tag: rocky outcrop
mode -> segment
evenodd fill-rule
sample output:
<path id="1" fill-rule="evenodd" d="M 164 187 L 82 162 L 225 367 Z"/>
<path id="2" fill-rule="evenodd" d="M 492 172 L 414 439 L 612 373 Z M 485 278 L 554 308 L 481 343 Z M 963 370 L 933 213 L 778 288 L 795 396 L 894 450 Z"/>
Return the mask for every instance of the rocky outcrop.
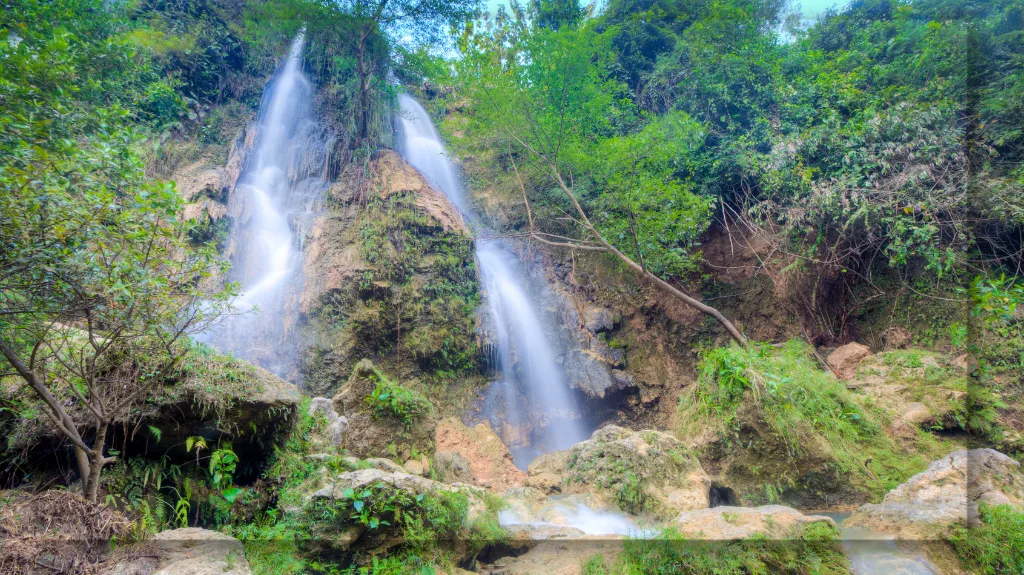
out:
<path id="1" fill-rule="evenodd" d="M 433 492 L 454 492 L 466 494 L 469 504 L 464 522 L 468 526 L 487 509 L 482 497 L 484 492 L 471 486 L 462 484 L 447 484 L 419 476 L 401 472 L 390 472 L 377 469 L 364 469 L 343 473 L 332 479 L 329 485 L 311 494 L 310 500 L 325 499 L 344 499 L 346 490 L 350 489 L 357 490 L 387 486 L 402 491 L 412 497 Z"/>
<path id="2" fill-rule="evenodd" d="M 965 369 L 953 360 L 939 354 L 920 350 L 886 351 L 867 357 L 859 363 L 855 376 L 846 381 L 847 387 L 857 393 L 870 398 L 875 404 L 890 413 L 892 420 L 891 435 L 913 441 L 916 437 L 917 429 L 921 428 L 929 430 L 936 428 L 956 429 L 962 426 L 968 382 Z"/>
<path id="3" fill-rule="evenodd" d="M 371 457 L 388 452 L 388 445 L 395 443 L 397 437 L 407 437 L 409 443 L 425 451 L 431 446 L 432 425 L 427 422 L 407 429 L 399 422 L 373 416 L 366 404 L 366 398 L 371 395 L 382 375 L 370 360 L 362 360 L 356 365 L 348 379 L 331 400 L 334 411 L 347 421 L 345 429 L 345 446 L 351 454 L 361 458 Z"/>
<path id="4" fill-rule="evenodd" d="M 589 440 L 579 443 L 568 451 L 541 457 L 529 467 L 528 485 L 551 492 L 576 493 L 593 492 L 607 499 L 615 501 L 627 511 L 649 513 L 659 516 L 671 516 L 683 511 L 706 508 L 709 504 L 710 479 L 697 460 L 678 440 L 666 433 L 652 430 L 634 431 L 615 426 L 607 426 L 596 430 Z"/>
<path id="5" fill-rule="evenodd" d="M 435 431 L 435 447 L 438 451 L 457 453 L 468 462 L 472 484 L 500 491 L 525 483 L 526 475 L 515 466 L 512 456 L 502 441 L 486 423 L 480 423 L 470 429 L 454 418 L 449 418 L 439 423 Z"/>
<path id="6" fill-rule="evenodd" d="M 469 460 L 458 453 L 449 451 L 435 451 L 432 469 L 440 481 L 451 483 L 461 482 L 462 483 L 471 483 L 473 479 Z"/>
<path id="7" fill-rule="evenodd" d="M 769 505 L 758 507 L 738 507 L 724 506 L 683 512 L 677 516 L 672 525 L 685 539 L 728 540 L 745 539 L 755 535 L 781 540 L 799 538 L 808 525 L 823 524 L 835 527 L 835 522 L 829 517 L 813 515 L 806 515 L 792 508 L 779 505 Z"/>
<path id="8" fill-rule="evenodd" d="M 407 163 L 393 150 L 384 149 L 380 152 L 371 167 L 373 178 L 370 185 L 376 188 L 378 194 L 384 199 L 393 194 L 409 193 L 415 195 L 415 205 L 426 215 L 437 221 L 447 230 L 469 236 L 471 232 L 459 212 L 443 193 L 430 186 L 419 172 Z"/>
<path id="9" fill-rule="evenodd" d="M 844 524 L 890 533 L 898 538 L 924 540 L 941 536 L 954 524 L 966 524 L 976 516 L 979 503 L 1021 505 L 1024 500 L 1024 475 L 1018 462 L 996 451 L 989 449 L 959 450 L 942 459 L 933 462 L 923 471 L 889 492 L 880 504 L 867 504 L 860 507 Z"/>
<path id="10" fill-rule="evenodd" d="M 315 417 L 322 416 L 326 419 L 327 425 L 327 438 L 330 444 L 335 447 L 339 447 L 343 445 L 345 433 L 348 427 L 348 419 L 337 414 L 331 400 L 323 397 L 317 397 L 310 400 L 309 415 Z"/>
<path id="11" fill-rule="evenodd" d="M 856 374 L 856 370 L 859 363 L 864 359 L 871 355 L 870 349 L 866 346 L 855 342 L 852 342 L 839 347 L 828 356 L 827 360 L 829 364 L 841 378 L 846 379 L 853 378 Z"/>
<path id="12" fill-rule="evenodd" d="M 153 575 L 250 575 L 251 571 L 245 556 L 242 544 L 232 537 L 218 532 L 197 528 L 185 528 L 161 532 L 154 537 L 156 543 L 162 554 L 160 562 L 161 568 Z"/>

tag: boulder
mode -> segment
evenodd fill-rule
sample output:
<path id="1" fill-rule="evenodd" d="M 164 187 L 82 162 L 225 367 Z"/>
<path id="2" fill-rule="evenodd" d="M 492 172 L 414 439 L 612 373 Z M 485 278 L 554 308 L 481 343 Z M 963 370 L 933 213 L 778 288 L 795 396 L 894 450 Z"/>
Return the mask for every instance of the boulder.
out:
<path id="1" fill-rule="evenodd" d="M 308 412 L 310 416 L 315 417 L 320 416 L 324 417 L 327 423 L 327 428 L 325 433 L 327 441 L 332 445 L 336 447 L 342 446 L 348 426 L 348 419 L 339 415 L 335 410 L 331 400 L 323 397 L 316 397 L 311 400 Z"/>
<path id="2" fill-rule="evenodd" d="M 918 402 L 914 402 L 907 405 L 902 417 L 903 420 L 912 425 L 919 426 L 928 422 L 933 421 L 934 417 L 930 409 L 924 403 Z"/>
<path id="3" fill-rule="evenodd" d="M 586 307 L 582 312 L 581 317 L 584 327 L 589 331 L 594 334 L 613 330 L 620 320 L 620 317 L 615 313 L 605 308 L 596 307 Z"/>
<path id="4" fill-rule="evenodd" d="M 891 534 L 901 539 L 928 539 L 944 535 L 954 524 L 966 524 L 976 518 L 978 504 L 982 502 L 993 505 L 1007 504 L 1020 506 L 1024 500 L 1024 476 L 1018 462 L 992 449 L 958 450 L 942 459 L 933 462 L 924 470 L 888 493 L 880 504 L 864 504 L 843 524 L 847 526 L 862 527 Z"/>
<path id="5" fill-rule="evenodd" d="M 866 346 L 855 342 L 852 342 L 839 347 L 828 356 L 827 361 L 842 379 L 852 379 L 856 374 L 856 369 L 861 360 L 871 355 L 870 349 Z"/>
<path id="6" fill-rule="evenodd" d="M 913 337 L 909 330 L 900 326 L 893 326 L 884 331 L 882 335 L 885 350 L 900 349 L 908 348 L 913 341 Z"/>
<path id="7" fill-rule="evenodd" d="M 340 474 L 328 485 L 310 495 L 310 500 L 323 499 L 342 499 L 347 489 L 358 490 L 384 484 L 405 492 L 412 497 L 423 494 L 442 491 L 463 493 L 468 497 L 469 505 L 465 522 L 467 526 L 486 511 L 486 506 L 483 500 L 483 492 L 472 486 L 461 484 L 450 485 L 419 476 L 400 472 L 388 472 L 377 469 L 364 469 Z"/>
<path id="8" fill-rule="evenodd" d="M 364 461 L 375 469 L 393 473 L 407 473 L 406 469 L 389 459 L 383 458 L 368 458 Z"/>
<path id="9" fill-rule="evenodd" d="M 402 466 L 405 470 L 407 472 L 414 475 L 427 476 L 427 472 L 425 467 L 422 462 L 418 460 L 411 459 L 404 462 Z"/>
<path id="10" fill-rule="evenodd" d="M 458 453 L 468 461 L 473 484 L 497 490 L 504 490 L 510 487 L 524 484 L 526 477 L 522 471 L 516 468 L 512 457 L 505 445 L 487 423 L 480 423 L 470 429 L 454 417 L 441 421 L 435 430 L 435 448 L 439 451 Z"/>
<path id="11" fill-rule="evenodd" d="M 155 575 L 250 575 L 251 571 L 245 556 L 242 544 L 232 537 L 218 532 L 197 528 L 185 528 L 161 532 L 154 537 L 156 544 L 162 552 L 161 567 Z"/>
<path id="12" fill-rule="evenodd" d="M 799 538 L 808 525 L 823 523 L 835 527 L 835 522 L 829 517 L 814 515 L 806 515 L 789 507 L 778 505 L 770 505 L 759 507 L 738 507 L 724 506 L 683 512 L 677 516 L 672 526 L 686 539 L 733 540 L 745 539 L 755 535 L 760 535 L 770 539 L 790 539 Z"/>
<path id="13" fill-rule="evenodd" d="M 564 476 L 566 472 L 566 465 L 570 452 L 568 451 L 551 452 L 537 457 L 529 464 L 526 485 L 546 493 L 552 494 L 561 492 Z"/>
<path id="14" fill-rule="evenodd" d="M 562 454 L 547 454 L 530 465 L 527 484 L 549 492 L 578 493 L 591 492 L 606 499 L 616 501 L 630 512 L 644 512 L 664 517 L 671 516 L 687 510 L 707 508 L 709 504 L 710 479 L 694 456 L 683 444 L 667 433 L 651 430 L 635 431 L 611 425 L 597 430 L 589 440 L 580 443 Z"/>
<path id="15" fill-rule="evenodd" d="M 437 451 L 434 455 L 433 468 L 436 475 L 439 480 L 447 483 L 472 483 L 473 479 L 469 460 L 464 457 L 459 453 L 451 451 Z"/>

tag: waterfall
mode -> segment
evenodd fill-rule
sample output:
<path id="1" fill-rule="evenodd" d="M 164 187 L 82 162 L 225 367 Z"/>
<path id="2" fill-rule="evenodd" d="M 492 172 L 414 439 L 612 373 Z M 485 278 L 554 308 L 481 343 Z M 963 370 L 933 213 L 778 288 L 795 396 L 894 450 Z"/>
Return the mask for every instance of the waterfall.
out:
<path id="1" fill-rule="evenodd" d="M 524 445 L 511 441 L 501 425 L 495 426 L 509 445 L 518 466 L 524 467 L 538 454 L 570 447 L 588 436 L 559 363 L 553 343 L 548 336 L 535 298 L 531 297 L 526 267 L 516 255 L 509 241 L 479 239 L 476 243 L 476 252 L 489 318 L 494 329 L 495 360 L 501 369 L 501 379 L 493 388 L 503 409 L 502 423 L 517 429 L 529 428 L 529 441 Z M 401 152 L 405 159 L 448 197 L 480 235 L 489 235 L 472 210 L 440 138 L 423 107 L 409 95 L 399 95 Z"/>
<path id="2" fill-rule="evenodd" d="M 228 252 L 232 258 L 228 280 L 240 282 L 242 292 L 237 302 L 237 308 L 256 312 L 233 317 L 212 332 L 208 341 L 216 347 L 269 369 L 280 376 L 298 383 L 295 337 L 289 337 L 297 316 L 297 301 L 302 285 L 301 253 L 306 231 L 319 208 L 327 186 L 326 171 L 330 138 L 326 127 L 314 119 L 312 111 L 313 87 L 302 72 L 304 34 L 300 33 L 295 39 L 285 60 L 264 92 L 255 129 L 255 143 L 245 159 L 243 170 L 230 199 L 229 212 L 234 218 Z"/>

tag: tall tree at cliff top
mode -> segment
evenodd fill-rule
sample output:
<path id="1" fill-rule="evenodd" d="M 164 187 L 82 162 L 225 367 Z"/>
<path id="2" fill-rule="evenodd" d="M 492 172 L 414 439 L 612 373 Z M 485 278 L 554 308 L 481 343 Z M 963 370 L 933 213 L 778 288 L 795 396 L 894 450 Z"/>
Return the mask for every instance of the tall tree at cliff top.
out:
<path id="1" fill-rule="evenodd" d="M 307 57 L 319 75 L 335 84 L 350 73 L 355 80 L 355 101 L 343 103 L 354 113 L 355 144 L 359 144 L 374 135 L 374 123 L 380 120 L 386 94 L 391 88 L 387 77 L 392 65 L 392 53 L 397 45 L 424 46 L 442 50 L 452 37 L 477 15 L 480 5 L 480 0 L 272 0 L 253 5 L 250 18 L 256 27 L 286 29 L 293 34 L 303 27 L 309 37 Z M 376 132 L 390 130 L 390 126 L 379 125 Z"/>
<path id="2" fill-rule="evenodd" d="M 547 27 L 535 26 L 536 17 L 513 5 L 513 17 L 502 11 L 491 25 L 464 42 L 458 74 L 473 106 L 471 136 L 508 149 L 520 184 L 532 238 L 554 246 L 608 252 L 658 288 L 715 319 L 738 342 L 745 343 L 745 336 L 718 311 L 666 280 L 695 271 L 699 260 L 698 239 L 710 222 L 712 201 L 676 175 L 692 160 L 706 137 L 706 129 L 685 114 L 675 113 L 648 122 L 628 97 L 627 86 L 608 74 L 611 67 L 609 35 L 597 33 L 593 22 Z M 525 182 L 537 182 L 531 194 Z M 529 196 L 537 199 L 535 212 Z"/>
<path id="3" fill-rule="evenodd" d="M 171 184 L 145 180 L 142 162 L 130 151 L 139 142 L 127 120 L 129 112 L 118 104 L 103 105 L 96 98 L 98 89 L 129 80 L 135 65 L 130 44 L 105 37 L 94 19 L 107 17 L 96 5 L 26 2 L 8 13 L 0 25 L 0 229 L 0 378 L 20 379 L 40 400 L 40 409 L 53 430 L 71 444 L 85 496 L 96 502 L 102 469 L 114 459 L 105 452 L 109 428 L 148 397 L 148 391 L 169 381 L 189 348 L 188 336 L 204 330 L 229 311 L 232 289 L 203 294 L 198 285 L 223 268 L 212 248 L 195 249 L 187 242 L 187 224 L 178 221 L 182 201 Z M 90 65 L 97 60 L 110 68 L 105 75 L 93 75 Z"/>

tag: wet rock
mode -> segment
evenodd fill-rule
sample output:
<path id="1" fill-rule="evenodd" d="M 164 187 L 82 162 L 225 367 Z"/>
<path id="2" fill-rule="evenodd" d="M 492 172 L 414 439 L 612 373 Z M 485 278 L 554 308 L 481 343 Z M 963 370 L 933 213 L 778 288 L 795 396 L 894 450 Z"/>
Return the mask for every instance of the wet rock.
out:
<path id="1" fill-rule="evenodd" d="M 634 376 L 627 372 L 622 370 L 612 370 L 611 374 L 615 385 L 614 390 L 617 391 L 629 388 L 636 387 L 636 380 Z"/>
<path id="2" fill-rule="evenodd" d="M 864 504 L 843 524 L 890 533 L 898 538 L 925 540 L 941 536 L 953 525 L 967 523 L 976 518 L 978 503 L 1020 505 L 1024 500 L 1024 475 L 1018 462 L 999 452 L 989 449 L 958 450 L 942 459 L 933 462 L 923 471 L 889 492 L 880 504 Z"/>
<path id="3" fill-rule="evenodd" d="M 615 384 L 610 375 L 610 364 L 598 354 L 588 349 L 572 349 L 566 353 L 563 359 L 564 371 L 568 384 L 573 388 L 581 391 L 594 398 L 603 398 L 608 391 L 614 388 Z"/>
<path id="4" fill-rule="evenodd" d="M 503 490 L 516 485 L 522 485 L 525 480 L 525 474 L 515 466 L 513 459 L 506 446 L 486 423 L 481 423 L 469 429 L 454 417 L 441 421 L 435 430 L 435 446 L 437 450 L 457 453 L 468 461 L 473 484 L 498 490 Z"/>
<path id="5" fill-rule="evenodd" d="M 621 349 L 613 348 L 599 338 L 595 337 L 590 340 L 590 350 L 594 353 L 602 360 L 614 367 L 623 367 L 625 362 L 625 352 Z"/>
<path id="6" fill-rule="evenodd" d="M 828 356 L 827 361 L 843 379 L 852 379 L 856 374 L 856 369 L 861 360 L 871 355 L 871 351 L 868 347 L 858 343 L 852 342 L 839 347 Z"/>
<path id="7" fill-rule="evenodd" d="M 678 515 L 672 525 L 684 538 L 691 539 L 720 540 L 732 540 L 745 539 L 755 535 L 760 535 L 770 539 L 790 539 L 799 538 L 807 526 L 818 523 L 823 523 L 835 527 L 834 521 L 829 517 L 804 514 L 792 508 L 779 505 L 771 505 L 759 507 L 740 507 L 722 506 L 706 509 L 687 511 Z"/>
<path id="8" fill-rule="evenodd" d="M 249 575 L 251 571 L 245 556 L 242 544 L 232 537 L 218 532 L 197 528 L 186 528 L 164 531 L 153 537 L 163 556 L 160 563 L 162 567 L 155 575 Z"/>
<path id="9" fill-rule="evenodd" d="M 336 446 L 341 446 L 344 442 L 345 434 L 348 428 L 348 420 L 343 416 L 338 416 L 336 420 L 329 426 L 329 435 L 332 443 Z"/>

